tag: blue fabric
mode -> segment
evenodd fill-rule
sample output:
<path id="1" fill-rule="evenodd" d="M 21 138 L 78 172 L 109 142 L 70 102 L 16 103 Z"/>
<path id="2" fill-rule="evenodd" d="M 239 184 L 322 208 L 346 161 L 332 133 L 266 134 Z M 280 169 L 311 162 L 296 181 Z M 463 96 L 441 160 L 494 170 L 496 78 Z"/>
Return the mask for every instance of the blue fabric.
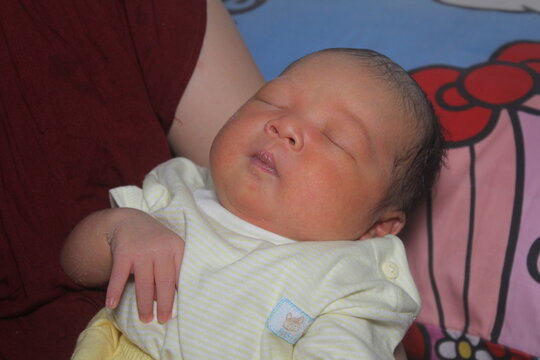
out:
<path id="1" fill-rule="evenodd" d="M 511 12 L 507 11 L 464 8 L 429 0 L 303 0 L 277 0 L 255 1 L 244 1 L 244 3 L 262 3 L 249 11 L 233 15 L 249 47 L 267 79 L 276 77 L 288 63 L 305 54 L 325 47 L 357 47 L 374 49 L 390 57 L 408 70 L 431 64 L 443 64 L 455 66 L 468 66 L 485 61 L 490 54 L 502 44 L 517 40 L 540 40 L 540 14 L 530 10 Z M 489 6 L 489 0 L 468 0 L 469 6 Z M 520 1 L 508 0 L 515 5 Z"/>

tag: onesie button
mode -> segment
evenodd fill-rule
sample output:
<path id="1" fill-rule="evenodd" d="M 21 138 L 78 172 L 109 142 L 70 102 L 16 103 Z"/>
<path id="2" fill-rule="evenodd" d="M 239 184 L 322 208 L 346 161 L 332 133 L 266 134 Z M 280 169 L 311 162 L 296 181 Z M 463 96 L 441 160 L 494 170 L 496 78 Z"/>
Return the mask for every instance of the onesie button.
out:
<path id="1" fill-rule="evenodd" d="M 395 263 L 391 262 L 385 262 L 382 266 L 382 270 L 384 274 L 389 280 L 393 280 L 397 278 L 399 275 L 399 269 L 397 265 Z"/>

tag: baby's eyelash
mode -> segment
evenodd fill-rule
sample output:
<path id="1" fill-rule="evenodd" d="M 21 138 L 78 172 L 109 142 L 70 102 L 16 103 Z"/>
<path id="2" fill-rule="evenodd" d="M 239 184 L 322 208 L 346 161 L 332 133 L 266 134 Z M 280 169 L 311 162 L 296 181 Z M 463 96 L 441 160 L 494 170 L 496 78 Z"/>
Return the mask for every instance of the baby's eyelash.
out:
<path id="1" fill-rule="evenodd" d="M 345 150 L 343 146 L 338 142 L 330 135 L 328 133 L 324 133 L 325 137 L 332 143 L 338 147 L 344 150 Z"/>
<path id="2" fill-rule="evenodd" d="M 355 161 L 356 161 L 356 157 L 353 154 L 348 147 L 346 147 L 339 142 L 335 140 L 332 136 L 326 133 L 324 133 L 324 134 L 329 141 L 334 145 L 340 149 L 346 154 L 350 157 Z"/>
<path id="3" fill-rule="evenodd" d="M 272 105 L 272 104 L 265 100 L 260 98 L 255 99 L 258 100 L 258 101 L 268 105 Z"/>
<path id="4" fill-rule="evenodd" d="M 333 144 L 342 149 L 343 149 L 343 146 L 342 146 L 337 142 L 330 137 L 329 138 L 329 139 Z"/>
<path id="5" fill-rule="evenodd" d="M 285 107 L 278 105 L 275 103 L 270 102 L 260 98 L 257 98 L 258 101 L 264 104 L 277 109 L 281 109 Z"/>

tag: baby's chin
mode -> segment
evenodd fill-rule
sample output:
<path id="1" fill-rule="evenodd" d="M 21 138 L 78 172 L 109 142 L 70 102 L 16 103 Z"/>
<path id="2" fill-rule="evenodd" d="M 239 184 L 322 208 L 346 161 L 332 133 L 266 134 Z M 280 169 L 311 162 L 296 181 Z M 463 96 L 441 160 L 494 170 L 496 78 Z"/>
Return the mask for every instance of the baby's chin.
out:
<path id="1" fill-rule="evenodd" d="M 320 222 L 310 221 L 293 220 L 293 217 L 283 214 L 276 216 L 276 211 L 271 211 L 267 208 L 261 202 L 243 201 L 237 197 L 230 199 L 226 196 L 220 195 L 218 191 L 218 200 L 223 207 L 233 214 L 241 219 L 267 231 L 290 239 L 296 241 L 351 241 L 360 239 L 361 234 L 358 233 L 357 229 L 350 229 L 345 226 L 339 227 L 334 222 L 325 226 L 321 226 Z"/>

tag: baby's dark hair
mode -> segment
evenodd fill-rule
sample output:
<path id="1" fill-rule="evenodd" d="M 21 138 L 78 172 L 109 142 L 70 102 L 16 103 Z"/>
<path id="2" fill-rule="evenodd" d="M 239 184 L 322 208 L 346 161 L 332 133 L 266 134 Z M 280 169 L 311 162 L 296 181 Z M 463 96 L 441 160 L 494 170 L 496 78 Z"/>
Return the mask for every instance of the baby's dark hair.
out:
<path id="1" fill-rule="evenodd" d="M 418 84 L 403 68 L 387 57 L 373 50 L 348 48 L 333 48 L 322 50 L 316 53 L 333 52 L 354 56 L 371 70 L 373 76 L 386 82 L 404 111 L 413 121 L 415 128 L 410 132 L 418 135 L 417 140 L 406 149 L 396 155 L 393 172 L 393 181 L 381 205 L 382 208 L 393 207 L 408 213 L 422 200 L 431 189 L 439 173 L 445 158 L 445 143 L 443 134 L 444 130 L 439 123 L 431 104 Z"/>

